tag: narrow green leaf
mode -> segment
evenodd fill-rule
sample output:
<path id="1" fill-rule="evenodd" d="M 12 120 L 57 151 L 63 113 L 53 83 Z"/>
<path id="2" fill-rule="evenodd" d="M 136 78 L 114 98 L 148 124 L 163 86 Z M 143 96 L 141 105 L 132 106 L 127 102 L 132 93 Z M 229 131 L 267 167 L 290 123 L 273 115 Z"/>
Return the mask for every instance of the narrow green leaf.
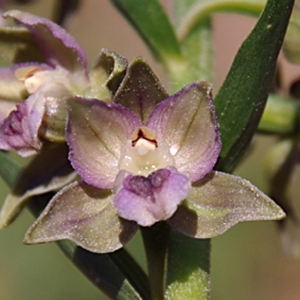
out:
<path id="1" fill-rule="evenodd" d="M 159 0 L 111 0 L 116 7 L 127 19 L 142 37 L 156 58 L 163 63 L 167 60 L 172 58 L 173 59 L 180 58 L 180 48 L 178 43 L 172 26 Z"/>
<path id="2" fill-rule="evenodd" d="M 133 284 L 124 276 L 124 271 L 129 274 L 129 270 L 135 271 L 137 265 L 129 255 L 126 250 L 122 249 L 112 254 L 95 254 L 77 246 L 69 241 L 62 241 L 58 243 L 61 249 L 72 262 L 106 295 L 112 299 L 127 300 L 133 300 L 150 299 L 149 295 L 149 291 L 144 291 L 140 289 L 138 285 Z M 139 271 L 137 279 L 142 284 L 143 290 L 148 285 L 142 281 L 147 278 L 144 273 Z M 131 264 L 126 266 L 125 270 L 120 269 L 120 266 L 124 268 L 124 264 L 119 264 L 120 260 L 128 259 L 129 257 Z M 120 255 L 122 259 L 117 259 Z"/>
<path id="3" fill-rule="evenodd" d="M 3 205 L 0 211 L 0 229 L 7 227 L 18 215 L 22 210 L 28 200 L 33 196 L 47 193 L 47 192 L 56 190 L 75 180 L 76 175 L 67 158 L 68 150 L 66 144 L 60 143 L 55 144 L 49 144 L 45 145 L 40 154 L 34 157 L 29 164 L 17 173 L 13 177 L 19 176 L 18 178 L 13 186 L 11 193 L 7 196 Z M 57 157 L 55 161 L 53 161 L 53 157 Z"/>
<path id="4" fill-rule="evenodd" d="M 294 1 L 292 0 L 269 0 L 261 17 L 253 30 L 243 44 L 237 54 L 225 81 L 215 99 L 216 111 L 218 118 L 223 146 L 216 169 L 231 172 L 234 168 L 245 151 L 257 127 L 265 105 L 274 74 L 277 58 L 286 30 Z"/>
<path id="5" fill-rule="evenodd" d="M 0 152 L 0 167 L 1 165 L 0 171 L 0 175 L 10 188 L 14 185 L 21 171 L 21 167 L 16 161 L 11 158 L 7 152 L 1 151 Z"/>

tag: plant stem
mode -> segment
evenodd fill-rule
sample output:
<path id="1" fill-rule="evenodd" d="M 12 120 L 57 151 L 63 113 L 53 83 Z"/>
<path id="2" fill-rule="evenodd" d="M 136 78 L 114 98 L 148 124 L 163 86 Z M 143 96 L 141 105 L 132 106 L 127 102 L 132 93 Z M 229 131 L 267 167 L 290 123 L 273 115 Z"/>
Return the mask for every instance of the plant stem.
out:
<path id="1" fill-rule="evenodd" d="M 168 223 L 162 222 L 156 224 L 153 226 L 148 228 L 146 227 L 141 227 L 141 231 L 145 248 L 147 258 L 149 277 L 151 293 L 151 300 L 160 300 L 164 299 L 164 283 L 165 269 L 166 253 L 168 245 L 169 235 L 169 228 Z"/>
<path id="2" fill-rule="evenodd" d="M 166 295 L 166 299 L 171 300 L 190 299 L 205 300 L 209 299 L 210 291 L 210 239 L 196 239 L 185 236 L 174 230 L 172 230 L 170 234 L 170 245 L 168 253 L 168 268 L 166 281 L 167 285 Z"/>

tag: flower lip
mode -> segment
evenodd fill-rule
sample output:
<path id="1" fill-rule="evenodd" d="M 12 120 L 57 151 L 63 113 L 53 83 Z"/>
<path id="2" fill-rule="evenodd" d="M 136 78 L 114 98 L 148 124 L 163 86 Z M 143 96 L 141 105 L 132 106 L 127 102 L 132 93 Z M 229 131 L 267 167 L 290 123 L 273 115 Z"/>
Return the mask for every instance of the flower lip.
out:
<path id="1" fill-rule="evenodd" d="M 137 144 L 140 139 L 142 139 L 146 140 L 155 145 L 156 149 L 158 146 L 156 139 L 156 135 L 154 131 L 153 131 L 149 128 L 145 126 L 139 126 L 141 127 L 136 128 L 132 136 L 132 145 L 133 147 Z"/>
<path id="2" fill-rule="evenodd" d="M 153 172 L 166 167 L 170 166 L 174 166 L 174 160 L 172 155 L 171 155 L 169 147 L 162 140 L 159 144 L 156 139 L 156 133 L 151 129 L 145 126 L 138 126 L 134 131 L 132 135 L 132 140 L 128 140 L 126 145 L 124 146 L 122 152 L 119 162 L 119 166 L 120 170 L 124 170 L 136 175 L 148 176 Z"/>

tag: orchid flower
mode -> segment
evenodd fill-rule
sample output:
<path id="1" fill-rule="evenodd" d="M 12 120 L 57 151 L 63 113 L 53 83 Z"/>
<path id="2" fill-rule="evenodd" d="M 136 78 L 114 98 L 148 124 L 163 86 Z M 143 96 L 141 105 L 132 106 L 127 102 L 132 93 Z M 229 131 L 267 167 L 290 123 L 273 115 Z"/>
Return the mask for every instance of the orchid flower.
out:
<path id="1" fill-rule="evenodd" d="M 24 62 L 0 69 L 1 86 L 0 133 L 0 150 L 16 150 L 21 156 L 27 156 L 38 153 L 42 147 L 44 139 L 56 142 L 65 141 L 65 125 L 66 113 L 64 97 L 74 95 L 97 98 L 107 101 L 111 100 L 111 92 L 106 85 L 114 74 L 116 67 L 121 74 L 126 69 L 126 61 L 107 50 L 102 51 L 94 67 L 88 74 L 86 56 L 83 50 L 73 37 L 62 28 L 49 20 L 23 12 L 13 10 L 4 14 L 5 17 L 12 17 L 18 23 L 26 27 L 32 35 L 36 43 L 46 60 L 44 63 L 36 62 Z M 113 66 L 102 61 L 109 56 L 113 60 L 118 60 L 118 65 Z"/>
<path id="2" fill-rule="evenodd" d="M 166 221 L 177 230 L 189 236 L 197 238 L 210 238 L 221 234 L 240 221 L 279 219 L 283 218 L 285 214 L 275 203 L 250 183 L 242 178 L 212 170 L 217 160 L 221 147 L 221 143 L 211 93 L 211 85 L 206 82 L 198 82 L 190 84 L 177 93 L 158 103 L 150 95 L 149 89 L 129 89 L 125 80 L 111 104 L 92 99 L 72 98 L 68 100 L 68 112 L 67 140 L 70 148 L 69 160 L 82 179 L 67 186 L 57 193 L 40 216 L 30 228 L 25 237 L 25 243 L 38 243 L 69 239 L 87 250 L 99 253 L 113 252 L 128 242 L 140 226 L 151 226 L 157 222 Z"/>

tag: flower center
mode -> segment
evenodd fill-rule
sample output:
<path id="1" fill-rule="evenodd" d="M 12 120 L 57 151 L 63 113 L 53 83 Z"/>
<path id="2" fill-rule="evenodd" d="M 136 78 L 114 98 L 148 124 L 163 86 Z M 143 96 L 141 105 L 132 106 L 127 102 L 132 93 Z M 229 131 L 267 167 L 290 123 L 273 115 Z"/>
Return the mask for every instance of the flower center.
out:
<path id="1" fill-rule="evenodd" d="M 52 83 L 56 83 L 64 85 L 68 90 L 73 91 L 75 87 L 71 84 L 71 80 L 69 72 L 63 68 L 58 66 L 54 69 L 49 68 L 44 68 L 41 66 L 27 66 L 19 68 L 15 71 L 15 75 L 19 80 L 23 82 L 29 94 L 35 93 L 43 84 Z"/>
<path id="2" fill-rule="evenodd" d="M 40 73 L 38 72 L 42 72 L 45 70 L 41 67 L 37 66 L 26 66 L 28 67 L 23 67 L 16 70 L 15 73 L 16 77 L 21 81 L 23 81 L 26 88 L 29 94 L 31 94 L 35 92 L 42 84 L 43 82 L 41 77 L 34 75 Z"/>
<path id="3" fill-rule="evenodd" d="M 122 152 L 119 165 L 121 170 L 125 170 L 133 174 L 138 175 L 147 176 L 151 173 L 159 169 L 174 165 L 174 161 L 168 146 L 162 142 L 158 143 L 156 139 L 156 135 L 154 131 L 147 127 L 143 126 L 137 128 L 133 133 L 132 138 L 125 146 Z"/>

